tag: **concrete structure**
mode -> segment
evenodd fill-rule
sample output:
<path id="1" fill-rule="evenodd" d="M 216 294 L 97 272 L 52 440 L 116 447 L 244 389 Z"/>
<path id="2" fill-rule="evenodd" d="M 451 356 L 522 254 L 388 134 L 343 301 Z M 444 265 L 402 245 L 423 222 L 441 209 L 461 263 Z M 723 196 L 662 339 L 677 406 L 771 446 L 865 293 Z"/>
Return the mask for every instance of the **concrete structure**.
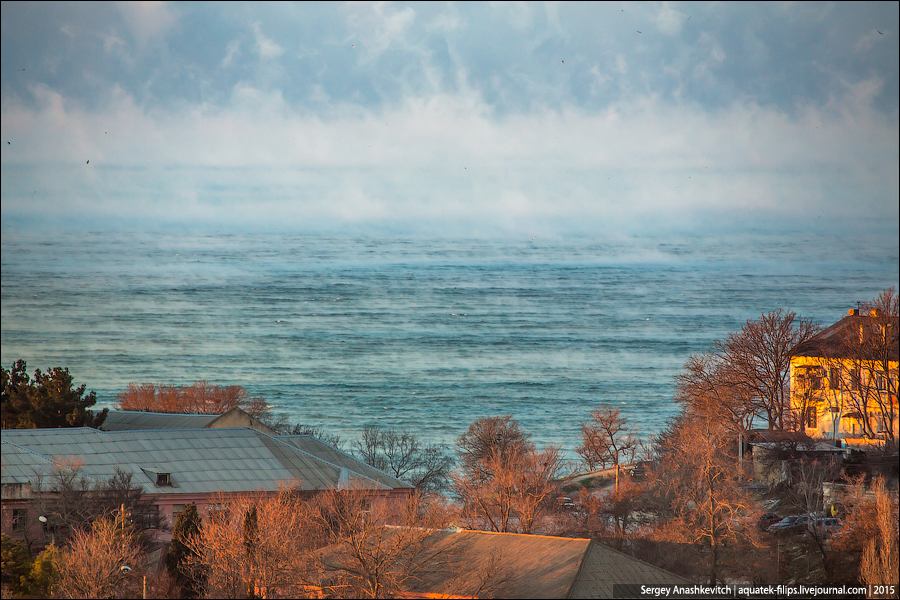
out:
<path id="1" fill-rule="evenodd" d="M 805 432 L 813 438 L 825 439 L 851 446 L 866 446 L 874 444 L 896 443 L 900 426 L 898 406 L 898 318 L 886 316 L 873 309 L 865 316 L 855 309 L 845 317 L 796 349 L 791 359 L 790 378 L 792 415 L 801 423 Z"/>

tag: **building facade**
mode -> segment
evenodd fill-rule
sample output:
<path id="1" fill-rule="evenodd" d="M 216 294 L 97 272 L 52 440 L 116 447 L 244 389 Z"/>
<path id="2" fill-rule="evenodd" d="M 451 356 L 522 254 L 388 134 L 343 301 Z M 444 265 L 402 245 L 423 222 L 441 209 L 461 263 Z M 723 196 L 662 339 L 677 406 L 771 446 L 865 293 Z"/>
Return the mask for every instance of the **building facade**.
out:
<path id="1" fill-rule="evenodd" d="M 799 429 L 811 437 L 830 440 L 851 446 L 896 445 L 898 438 L 898 350 L 898 318 L 873 309 L 864 314 L 853 308 L 848 315 L 796 349 L 791 359 L 790 378 L 792 415 Z"/>

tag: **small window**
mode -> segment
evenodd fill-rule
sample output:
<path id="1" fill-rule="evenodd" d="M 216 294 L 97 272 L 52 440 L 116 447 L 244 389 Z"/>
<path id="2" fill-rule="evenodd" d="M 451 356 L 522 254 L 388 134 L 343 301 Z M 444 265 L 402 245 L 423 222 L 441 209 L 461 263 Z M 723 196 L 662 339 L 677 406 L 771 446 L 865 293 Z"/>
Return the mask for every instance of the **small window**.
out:
<path id="1" fill-rule="evenodd" d="M 170 473 L 157 473 L 156 480 L 156 486 L 171 486 Z"/>
<path id="2" fill-rule="evenodd" d="M 27 525 L 27 509 L 13 509 L 12 514 L 12 530 L 19 533 L 25 532 Z"/>
<path id="3" fill-rule="evenodd" d="M 829 387 L 832 389 L 840 389 L 840 367 L 831 367 L 829 373 Z"/>
<path id="4" fill-rule="evenodd" d="M 886 391 L 887 387 L 886 386 L 886 377 L 880 373 L 875 376 L 876 389 L 880 392 Z"/>
<path id="5" fill-rule="evenodd" d="M 851 380 L 850 384 L 851 390 L 855 391 L 860 389 L 860 372 L 859 368 L 851 370 Z"/>
<path id="6" fill-rule="evenodd" d="M 805 418 L 807 428 L 815 428 L 817 425 L 817 409 L 814 407 L 810 407 L 806 409 L 806 420 Z"/>

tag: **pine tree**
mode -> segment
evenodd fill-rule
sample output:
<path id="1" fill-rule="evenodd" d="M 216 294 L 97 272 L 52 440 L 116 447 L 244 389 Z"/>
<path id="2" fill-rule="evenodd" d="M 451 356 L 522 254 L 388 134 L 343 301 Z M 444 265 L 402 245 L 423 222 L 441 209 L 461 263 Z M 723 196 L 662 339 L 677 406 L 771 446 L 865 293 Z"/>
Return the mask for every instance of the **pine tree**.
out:
<path id="1" fill-rule="evenodd" d="M 172 541 L 166 559 L 167 570 L 181 589 L 184 597 L 195 598 L 201 594 L 204 586 L 204 577 L 202 572 L 198 570 L 190 559 L 196 556 L 194 551 L 189 547 L 188 542 L 191 538 L 202 536 L 202 522 L 196 504 L 191 502 L 179 516 L 174 527 Z"/>
<path id="2" fill-rule="evenodd" d="M 68 370 L 60 367 L 53 368 L 44 373 L 39 369 L 35 371 L 33 381 L 27 374 L 25 361 L 19 359 L 9 371 L 0 367 L 0 375 L 2 391 L 0 395 L 0 413 L 2 413 L 2 428 L 7 429 L 15 429 L 73 427 L 99 427 L 106 418 L 108 408 L 96 414 L 87 409 L 96 404 L 96 393 L 92 391 L 85 395 L 86 386 L 82 385 L 77 388 L 73 386 L 73 377 Z"/>

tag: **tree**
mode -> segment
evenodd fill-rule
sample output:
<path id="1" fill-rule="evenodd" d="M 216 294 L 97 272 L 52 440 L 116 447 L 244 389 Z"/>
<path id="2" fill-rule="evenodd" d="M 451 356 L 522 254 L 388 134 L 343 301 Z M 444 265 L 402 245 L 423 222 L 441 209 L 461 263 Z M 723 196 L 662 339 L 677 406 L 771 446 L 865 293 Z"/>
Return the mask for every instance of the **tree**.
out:
<path id="1" fill-rule="evenodd" d="M 339 450 L 343 450 L 344 442 L 339 435 L 325 431 L 322 427 L 318 427 L 300 423 L 290 423 L 285 415 L 281 414 L 276 417 L 271 417 L 263 422 L 279 435 L 292 435 L 296 436 L 305 435 L 311 436 Z"/>
<path id="2" fill-rule="evenodd" d="M 66 368 L 56 367 L 44 373 L 39 369 L 35 371 L 33 380 L 28 376 L 26 362 L 19 359 L 9 371 L 0 366 L 0 413 L 2 413 L 2 429 L 23 429 L 69 427 L 99 427 L 105 419 L 108 409 L 95 414 L 88 409 L 96 404 L 96 394 L 92 391 L 85 396 L 86 385 L 73 388 L 73 377 Z"/>
<path id="3" fill-rule="evenodd" d="M 271 419 L 270 410 L 264 398 L 258 397 L 251 397 L 243 386 L 223 386 L 211 384 L 205 381 L 198 381 L 189 386 L 178 386 L 146 383 L 142 384 L 130 383 L 126 389 L 118 394 L 116 408 L 120 410 L 147 411 L 192 414 L 221 414 L 239 406 L 252 416 L 261 420 Z"/>
<path id="4" fill-rule="evenodd" d="M 516 457 L 534 448 L 529 440 L 529 436 L 520 430 L 518 421 L 512 419 L 510 415 L 480 418 L 470 426 L 466 432 L 458 437 L 456 443 L 461 471 L 470 474 L 479 474 L 486 459 L 490 459 L 496 455 L 500 461 L 507 462 L 514 461 Z"/>
<path id="5" fill-rule="evenodd" d="M 683 416 L 661 436 L 656 448 L 660 458 L 659 476 L 652 483 L 658 509 L 668 526 L 690 541 L 710 546 L 709 577 L 710 586 L 718 580 L 719 555 L 722 545 L 727 542 L 755 544 L 754 528 L 747 525 L 746 520 L 755 512 L 752 504 L 740 487 L 740 474 L 735 467 L 735 457 L 727 450 L 732 447 L 730 433 L 715 419 Z"/>
<path id="6" fill-rule="evenodd" d="M 110 518 L 101 518 L 95 522 L 90 531 L 76 531 L 67 549 L 61 552 L 57 566 L 58 576 L 54 585 L 54 593 L 69 598 L 110 598 L 121 594 L 123 587 L 134 581 L 139 562 L 139 550 L 133 539 L 123 533 L 122 520 Z"/>
<path id="7" fill-rule="evenodd" d="M 530 448 L 505 455 L 502 446 L 470 468 L 462 468 L 452 476 L 452 487 L 462 506 L 461 515 L 471 528 L 502 532 L 532 533 L 540 527 L 545 517 L 555 512 L 555 505 L 560 489 L 559 481 L 562 469 L 559 447 L 550 446 L 540 451 Z"/>
<path id="8" fill-rule="evenodd" d="M 317 495 L 308 505 L 310 519 L 319 537 L 320 551 L 308 553 L 305 572 L 309 582 L 325 592 L 326 597 L 380 598 L 396 597 L 409 589 L 423 572 L 433 568 L 440 557 L 431 551 L 430 538 L 436 531 L 445 527 L 446 517 L 442 510 L 418 493 L 404 500 L 376 501 L 367 492 L 358 490 L 341 490 Z"/>
<path id="9" fill-rule="evenodd" d="M 756 321 L 748 320 L 739 332 L 729 334 L 724 341 L 715 342 L 714 348 L 724 361 L 729 382 L 740 396 L 750 399 L 754 410 L 766 416 L 769 429 L 784 429 L 788 422 L 786 417 L 790 415 L 789 390 L 790 359 L 795 348 L 818 333 L 819 327 L 810 320 L 780 309 L 763 315 Z"/>
<path id="10" fill-rule="evenodd" d="M 621 411 L 604 406 L 591 412 L 591 421 L 581 423 L 583 443 L 575 450 L 582 457 L 590 470 L 595 470 L 598 466 L 602 468 L 611 465 L 618 468 L 622 461 L 629 462 L 633 459 L 638 446 L 638 440 L 631 435 L 627 426 L 627 419 L 621 416 Z"/>
<path id="11" fill-rule="evenodd" d="M 189 598 L 196 598 L 202 593 L 205 578 L 203 569 L 194 568 L 201 555 L 198 549 L 202 547 L 203 539 L 203 532 L 202 523 L 196 503 L 192 502 L 185 507 L 178 517 L 174 526 L 171 544 L 165 559 L 167 570 L 181 591 L 183 596 Z"/>
<path id="12" fill-rule="evenodd" d="M 897 584 L 900 577 L 900 546 L 898 542 L 898 503 L 896 497 L 892 498 L 885 488 L 884 479 L 880 477 L 874 484 L 876 511 L 876 519 L 877 533 L 868 543 L 864 550 L 860 566 L 860 578 L 862 582 L 871 586 L 876 585 Z M 884 597 L 896 597 L 895 592 Z"/>
<path id="13" fill-rule="evenodd" d="M 408 431 L 401 431 L 394 429 L 385 429 L 375 426 L 366 426 L 360 436 L 354 443 L 355 454 L 360 460 L 397 478 L 412 483 L 415 488 L 424 492 L 440 492 L 446 489 L 453 464 L 453 460 L 441 445 L 423 443 L 419 437 Z"/>
<path id="14" fill-rule="evenodd" d="M 27 597 L 30 589 L 29 575 L 31 571 L 32 561 L 28 551 L 21 543 L 5 534 L 0 534 L 0 555 L 2 555 L 2 579 L 0 579 L 4 588 L 8 587 L 12 598 Z"/>
<path id="15" fill-rule="evenodd" d="M 750 429 L 755 416 L 756 407 L 745 386 L 738 385 L 738 379 L 731 371 L 726 355 L 709 353 L 690 356 L 684 367 L 684 372 L 677 376 L 675 382 L 676 391 L 675 400 L 679 403 L 690 413 L 711 418 L 722 423 L 733 433 L 741 433 Z"/>

